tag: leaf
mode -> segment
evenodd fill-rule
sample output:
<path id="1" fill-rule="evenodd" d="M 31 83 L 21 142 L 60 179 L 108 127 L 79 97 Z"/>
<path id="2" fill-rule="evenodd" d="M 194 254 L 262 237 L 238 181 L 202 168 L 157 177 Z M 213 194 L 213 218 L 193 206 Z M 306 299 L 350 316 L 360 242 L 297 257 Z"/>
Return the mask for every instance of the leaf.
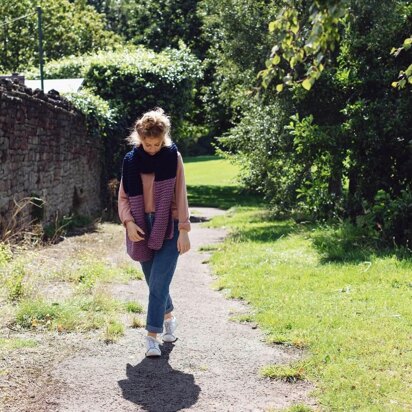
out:
<path id="1" fill-rule="evenodd" d="M 276 21 L 273 21 L 269 23 L 269 32 L 271 32 L 271 33 L 275 30 L 276 26 Z"/>
<path id="2" fill-rule="evenodd" d="M 405 46 L 409 46 L 409 48 L 412 44 L 412 37 L 405 39 L 403 43 L 404 48 Z"/>
<path id="3" fill-rule="evenodd" d="M 281 84 L 278 84 L 276 87 L 277 92 L 279 93 L 283 91 L 284 86 L 281 82 Z"/>
<path id="4" fill-rule="evenodd" d="M 281 59 L 279 55 L 275 55 L 272 60 L 273 65 L 276 65 L 280 63 Z"/>
<path id="5" fill-rule="evenodd" d="M 313 84 L 311 80 L 307 78 L 308 79 L 305 79 L 302 83 L 303 88 L 309 91 L 311 88 Z"/>
<path id="6" fill-rule="evenodd" d="M 295 34 L 297 34 L 299 30 L 299 26 L 297 25 L 295 25 L 291 27 L 291 31 Z"/>

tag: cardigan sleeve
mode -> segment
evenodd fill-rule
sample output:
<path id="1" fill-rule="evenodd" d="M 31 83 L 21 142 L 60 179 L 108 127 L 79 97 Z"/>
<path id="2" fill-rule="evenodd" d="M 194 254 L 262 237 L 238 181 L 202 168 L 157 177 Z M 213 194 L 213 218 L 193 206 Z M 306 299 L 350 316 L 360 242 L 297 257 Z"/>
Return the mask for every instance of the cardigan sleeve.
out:
<path id="1" fill-rule="evenodd" d="M 134 219 L 132 215 L 130 210 L 130 206 L 128 196 L 124 190 L 123 183 L 121 179 L 120 184 L 118 196 L 118 211 L 119 217 L 123 225 L 125 225 L 129 221 L 134 221 Z"/>
<path id="2" fill-rule="evenodd" d="M 190 231 L 191 227 L 190 222 L 190 216 L 188 204 L 186 182 L 185 184 L 184 166 L 182 157 L 179 152 L 178 157 L 178 164 L 176 176 L 176 184 L 175 188 L 176 202 L 176 206 L 178 214 L 178 221 L 179 219 L 178 229 L 181 230 Z"/>

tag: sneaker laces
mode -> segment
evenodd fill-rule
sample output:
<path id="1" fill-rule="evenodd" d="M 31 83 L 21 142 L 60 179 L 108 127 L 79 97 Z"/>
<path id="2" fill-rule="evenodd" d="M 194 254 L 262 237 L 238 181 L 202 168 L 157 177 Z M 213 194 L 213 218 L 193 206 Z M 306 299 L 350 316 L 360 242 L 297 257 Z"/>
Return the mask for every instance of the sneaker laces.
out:
<path id="1" fill-rule="evenodd" d="M 158 342 L 153 339 L 147 339 L 149 348 L 149 350 L 154 349 L 158 349 Z"/>

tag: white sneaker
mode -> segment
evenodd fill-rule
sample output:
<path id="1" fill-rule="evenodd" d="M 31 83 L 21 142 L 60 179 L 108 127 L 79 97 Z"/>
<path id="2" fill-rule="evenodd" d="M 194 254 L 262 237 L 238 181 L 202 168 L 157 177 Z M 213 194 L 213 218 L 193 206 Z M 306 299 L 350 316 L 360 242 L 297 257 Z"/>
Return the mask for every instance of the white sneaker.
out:
<path id="1" fill-rule="evenodd" d="M 171 317 L 173 318 L 164 321 L 164 332 L 162 336 L 163 341 L 166 342 L 175 342 L 177 339 L 174 334 L 175 330 L 177 326 L 177 321 L 175 316 Z"/>
<path id="2" fill-rule="evenodd" d="M 146 346 L 147 350 L 146 353 L 146 357 L 157 357 L 161 356 L 161 351 L 159 345 L 159 341 L 156 339 L 150 336 L 146 336 Z"/>

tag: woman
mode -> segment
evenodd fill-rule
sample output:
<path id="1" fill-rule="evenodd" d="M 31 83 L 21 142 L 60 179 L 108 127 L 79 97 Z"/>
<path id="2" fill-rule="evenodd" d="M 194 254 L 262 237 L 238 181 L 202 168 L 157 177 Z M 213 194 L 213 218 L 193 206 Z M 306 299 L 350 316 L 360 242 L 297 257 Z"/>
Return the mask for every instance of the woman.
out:
<path id="1" fill-rule="evenodd" d="M 127 252 L 132 259 L 140 262 L 149 288 L 149 296 L 146 326 L 146 356 L 151 357 L 161 356 L 157 334 L 161 333 L 164 342 L 173 342 L 177 339 L 174 334 L 176 327 L 176 319 L 173 315 L 173 303 L 169 293 L 169 287 L 176 267 L 178 256 L 190 250 L 190 242 L 188 234 L 190 227 L 188 204 L 182 157 L 170 137 L 170 120 L 161 108 L 146 113 L 137 121 L 128 140 L 135 148 L 124 156 L 118 200 L 119 217 L 126 228 L 126 240 Z"/>

